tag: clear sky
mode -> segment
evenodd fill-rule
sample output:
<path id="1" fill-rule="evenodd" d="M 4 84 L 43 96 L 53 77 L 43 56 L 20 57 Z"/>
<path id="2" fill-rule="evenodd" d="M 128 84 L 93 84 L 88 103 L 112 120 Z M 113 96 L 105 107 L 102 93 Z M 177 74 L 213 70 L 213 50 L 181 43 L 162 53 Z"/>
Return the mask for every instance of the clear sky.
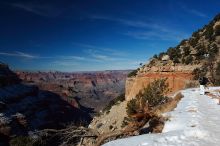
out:
<path id="1" fill-rule="evenodd" d="M 190 37 L 193 32 L 207 24 L 214 16 L 220 12 L 220 0 L 22 0 L 0 0 L 0 61 L 7 63 L 13 69 L 50 71 L 48 70 L 67 71 L 84 71 L 107 70 L 132 69 L 138 67 L 140 62 L 144 63 L 154 54 L 164 51 L 169 47 L 177 45 L 182 39 Z"/>

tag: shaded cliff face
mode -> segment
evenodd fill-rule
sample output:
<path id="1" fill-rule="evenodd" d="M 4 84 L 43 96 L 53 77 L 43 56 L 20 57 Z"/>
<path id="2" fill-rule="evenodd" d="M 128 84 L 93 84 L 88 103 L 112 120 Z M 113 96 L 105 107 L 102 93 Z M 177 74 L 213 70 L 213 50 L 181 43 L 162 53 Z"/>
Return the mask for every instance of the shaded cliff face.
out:
<path id="1" fill-rule="evenodd" d="M 64 97 L 67 101 L 71 102 L 71 99 L 77 99 L 84 106 L 88 107 L 93 108 L 97 111 L 101 110 L 109 101 L 116 97 L 124 92 L 125 88 L 125 82 L 127 75 L 129 71 L 105 71 L 101 72 L 72 73 L 52 72 L 17 72 L 17 75 L 26 82 L 30 82 L 39 85 L 40 89 L 47 90 L 54 92 Z"/>
<path id="2" fill-rule="evenodd" d="M 13 72 L 9 69 L 7 65 L 3 64 L 0 63 L 0 87 L 2 87 L 13 84 L 19 83 L 21 81 L 14 72 Z"/>
<path id="3" fill-rule="evenodd" d="M 15 136 L 27 135 L 31 131 L 48 128 L 62 128 L 65 124 L 74 123 L 88 124 L 91 120 L 89 113 L 83 109 L 79 108 L 77 103 L 75 100 L 75 104 L 70 104 L 64 100 L 61 96 L 55 93 L 49 91 L 41 90 L 35 85 L 31 84 L 23 83 L 21 81 L 8 67 L 4 65 L 0 65 L 0 75 L 1 79 L 0 94 L 0 146 L 1 144 L 5 145 L 12 135 Z M 6 143 L 1 143 L 3 141 Z"/>

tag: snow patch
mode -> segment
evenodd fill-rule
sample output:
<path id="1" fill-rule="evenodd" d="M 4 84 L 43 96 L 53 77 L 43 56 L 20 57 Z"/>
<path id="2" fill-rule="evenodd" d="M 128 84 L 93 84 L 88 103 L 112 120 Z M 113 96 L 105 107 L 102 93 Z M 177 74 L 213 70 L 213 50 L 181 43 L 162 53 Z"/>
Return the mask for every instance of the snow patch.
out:
<path id="1" fill-rule="evenodd" d="M 177 146 L 175 145 L 182 146 L 218 146 L 220 142 L 220 125 L 219 127 L 220 119 L 220 106 L 216 99 L 212 99 L 205 95 L 200 95 L 198 88 L 188 89 L 180 91 L 184 96 L 178 104 L 178 105 L 173 111 L 163 114 L 165 116 L 169 118 L 165 124 L 162 133 L 158 134 L 149 134 L 131 137 L 123 139 L 112 141 L 103 145 L 104 146 Z M 212 93 L 216 94 L 220 94 L 214 90 L 220 89 L 220 87 L 213 87 L 208 89 Z"/>

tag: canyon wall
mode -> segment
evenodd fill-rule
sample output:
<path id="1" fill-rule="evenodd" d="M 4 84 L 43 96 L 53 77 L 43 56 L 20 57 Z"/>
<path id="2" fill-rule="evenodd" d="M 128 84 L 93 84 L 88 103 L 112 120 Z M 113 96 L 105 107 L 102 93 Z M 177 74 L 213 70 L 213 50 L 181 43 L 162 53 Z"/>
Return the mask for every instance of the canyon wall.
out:
<path id="1" fill-rule="evenodd" d="M 194 68 L 198 67 L 199 66 L 194 66 L 190 65 L 192 66 L 163 66 L 157 67 L 155 66 L 151 67 L 147 67 L 140 69 L 137 75 L 138 76 L 127 78 L 126 83 L 126 89 L 125 94 L 127 102 L 128 101 L 132 99 L 142 90 L 151 82 L 155 80 L 155 79 L 166 78 L 169 85 L 170 93 L 173 93 L 184 88 L 185 88 L 186 85 L 192 81 L 193 77 L 192 72 Z"/>

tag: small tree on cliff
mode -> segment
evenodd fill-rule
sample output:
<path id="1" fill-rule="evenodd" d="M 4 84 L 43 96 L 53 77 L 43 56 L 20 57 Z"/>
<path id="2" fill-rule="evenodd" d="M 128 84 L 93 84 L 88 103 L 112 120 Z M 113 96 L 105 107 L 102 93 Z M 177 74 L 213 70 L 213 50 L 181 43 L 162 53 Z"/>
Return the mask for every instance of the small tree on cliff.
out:
<path id="1" fill-rule="evenodd" d="M 158 105 L 160 105 L 166 102 L 168 98 L 165 96 L 168 91 L 169 91 L 168 84 L 166 81 L 168 79 L 158 79 L 156 80 L 155 80 L 151 83 L 145 88 L 141 91 L 139 92 L 136 98 L 137 99 L 132 99 L 132 100 L 128 102 L 127 107 L 127 113 L 128 115 L 132 115 L 138 113 L 138 111 L 141 111 L 148 106 L 147 108 L 152 108 Z"/>
<path id="2" fill-rule="evenodd" d="M 148 102 L 149 106 L 152 107 L 159 105 L 163 103 L 167 100 L 167 97 L 164 95 L 169 91 L 168 84 L 166 81 L 168 79 L 158 79 L 156 80 L 151 83 L 145 88 L 144 89 L 142 93 L 141 92 L 139 96 L 143 96 L 141 97 L 145 100 L 144 101 Z"/>
<path id="3" fill-rule="evenodd" d="M 126 106 L 127 111 L 126 111 L 129 116 L 137 113 L 138 109 L 139 109 L 139 105 L 137 99 L 134 99 L 130 100 L 127 104 L 127 108 Z"/>
<path id="4" fill-rule="evenodd" d="M 127 77 L 131 77 L 136 76 L 138 72 L 140 69 L 141 68 L 137 68 L 137 69 L 130 72 L 127 76 Z"/>

